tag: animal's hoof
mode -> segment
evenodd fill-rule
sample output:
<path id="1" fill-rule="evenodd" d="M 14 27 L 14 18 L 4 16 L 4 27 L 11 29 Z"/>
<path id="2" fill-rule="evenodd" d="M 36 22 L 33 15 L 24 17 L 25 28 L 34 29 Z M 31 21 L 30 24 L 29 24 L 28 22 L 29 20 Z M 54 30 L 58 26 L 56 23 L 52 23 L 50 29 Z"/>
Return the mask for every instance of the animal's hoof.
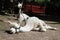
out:
<path id="1" fill-rule="evenodd" d="M 56 30 L 57 30 L 57 28 L 53 28 Z"/>

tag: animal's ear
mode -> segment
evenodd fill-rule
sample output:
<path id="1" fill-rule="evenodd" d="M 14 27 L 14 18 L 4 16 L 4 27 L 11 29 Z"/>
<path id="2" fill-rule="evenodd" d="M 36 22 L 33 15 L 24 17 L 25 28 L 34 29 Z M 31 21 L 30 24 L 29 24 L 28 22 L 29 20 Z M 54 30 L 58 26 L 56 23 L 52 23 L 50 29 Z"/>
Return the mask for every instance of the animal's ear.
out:
<path id="1" fill-rule="evenodd" d="M 23 4 L 23 2 L 19 2 L 17 3 Z"/>
<path id="2" fill-rule="evenodd" d="M 21 4 L 19 1 L 18 4 Z"/>
<path id="3" fill-rule="evenodd" d="M 21 4 L 19 1 L 18 4 Z"/>

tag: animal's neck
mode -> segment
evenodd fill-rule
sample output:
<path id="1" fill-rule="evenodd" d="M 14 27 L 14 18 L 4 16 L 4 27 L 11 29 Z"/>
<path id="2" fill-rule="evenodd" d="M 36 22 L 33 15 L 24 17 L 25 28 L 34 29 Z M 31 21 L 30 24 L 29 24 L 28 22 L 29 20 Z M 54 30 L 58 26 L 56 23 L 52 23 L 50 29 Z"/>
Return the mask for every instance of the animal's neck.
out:
<path id="1" fill-rule="evenodd" d="M 19 10 L 19 14 L 21 14 L 22 10 L 21 12 L 21 7 Z"/>
<path id="2" fill-rule="evenodd" d="M 21 9 L 19 9 L 19 18 L 21 14 L 22 13 Z"/>
<path id="3" fill-rule="evenodd" d="M 21 9 L 20 7 L 19 12 L 18 24 L 20 24 L 20 16 L 22 13 Z"/>

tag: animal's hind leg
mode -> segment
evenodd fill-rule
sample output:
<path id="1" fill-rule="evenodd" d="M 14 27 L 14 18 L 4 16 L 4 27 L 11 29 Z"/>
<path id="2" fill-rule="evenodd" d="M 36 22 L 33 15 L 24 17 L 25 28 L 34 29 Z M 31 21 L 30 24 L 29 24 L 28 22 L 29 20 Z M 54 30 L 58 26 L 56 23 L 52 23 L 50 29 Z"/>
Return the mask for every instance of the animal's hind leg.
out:
<path id="1" fill-rule="evenodd" d="M 57 28 L 52 27 L 48 25 L 46 25 L 46 29 L 55 30 L 57 30 Z"/>
<path id="2" fill-rule="evenodd" d="M 57 30 L 57 28 L 52 27 L 48 25 L 44 22 L 43 21 L 43 25 L 46 29 Z"/>

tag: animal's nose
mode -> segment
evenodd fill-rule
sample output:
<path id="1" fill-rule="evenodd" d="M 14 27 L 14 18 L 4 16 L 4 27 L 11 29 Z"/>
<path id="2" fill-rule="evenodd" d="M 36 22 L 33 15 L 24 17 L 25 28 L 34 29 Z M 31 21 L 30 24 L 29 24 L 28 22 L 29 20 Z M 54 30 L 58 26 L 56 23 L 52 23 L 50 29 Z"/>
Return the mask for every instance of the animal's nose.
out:
<path id="1" fill-rule="evenodd" d="M 18 8 L 22 8 L 22 6 L 20 5 L 18 5 Z"/>

